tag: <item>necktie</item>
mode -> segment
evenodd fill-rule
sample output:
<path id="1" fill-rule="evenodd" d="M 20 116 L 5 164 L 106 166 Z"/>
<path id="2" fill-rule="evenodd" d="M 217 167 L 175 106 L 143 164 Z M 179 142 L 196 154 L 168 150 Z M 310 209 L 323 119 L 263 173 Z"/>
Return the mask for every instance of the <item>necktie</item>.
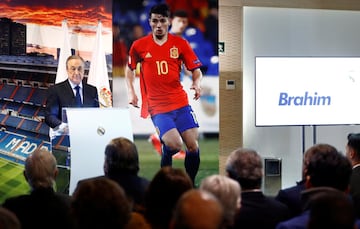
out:
<path id="1" fill-rule="evenodd" d="M 76 92 L 75 98 L 76 104 L 77 107 L 81 107 L 82 105 L 82 103 L 80 93 L 80 86 L 77 85 L 75 88 Z"/>

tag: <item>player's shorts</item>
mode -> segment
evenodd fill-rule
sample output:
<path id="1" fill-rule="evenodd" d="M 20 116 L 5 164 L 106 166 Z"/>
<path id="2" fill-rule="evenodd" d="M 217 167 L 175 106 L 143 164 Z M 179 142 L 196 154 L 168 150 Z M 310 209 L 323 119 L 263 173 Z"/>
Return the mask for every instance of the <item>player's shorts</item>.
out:
<path id="1" fill-rule="evenodd" d="M 175 128 L 181 133 L 185 131 L 186 130 L 193 128 L 198 128 L 199 126 L 198 122 L 196 118 L 195 114 L 190 105 L 165 113 L 157 114 L 151 117 L 154 125 L 158 134 L 161 139 L 163 135 L 164 134 L 171 129 Z"/>

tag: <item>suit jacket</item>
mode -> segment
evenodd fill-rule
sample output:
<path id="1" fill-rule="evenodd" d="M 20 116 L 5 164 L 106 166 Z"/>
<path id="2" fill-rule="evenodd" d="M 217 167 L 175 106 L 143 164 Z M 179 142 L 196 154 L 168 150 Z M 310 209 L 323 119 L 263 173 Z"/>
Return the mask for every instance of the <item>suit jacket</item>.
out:
<path id="1" fill-rule="evenodd" d="M 249 229 L 259 228 L 264 229 L 274 229 L 279 222 L 286 220 L 290 218 L 288 207 L 284 204 L 278 201 L 271 197 L 266 196 L 260 191 L 253 191 L 245 192 L 247 191 L 241 193 L 241 207 L 239 211 L 235 217 L 235 221 L 234 228 Z"/>
<path id="2" fill-rule="evenodd" d="M 360 218 L 360 166 L 357 166 L 352 170 L 352 174 L 350 180 L 350 194 L 353 200 L 357 217 Z"/>
<path id="3" fill-rule="evenodd" d="M 117 174 L 109 174 L 108 177 L 116 182 L 125 190 L 126 194 L 129 199 L 133 204 L 133 211 L 136 211 L 141 212 L 144 210 L 145 206 L 145 194 L 147 189 L 149 185 L 149 180 L 143 177 L 141 177 L 136 174 L 132 174 L 125 172 L 120 172 Z"/>
<path id="4" fill-rule="evenodd" d="M 276 195 L 275 199 L 283 203 L 288 206 L 289 209 L 292 216 L 295 216 L 300 215 L 303 209 L 302 205 L 301 196 L 301 192 L 305 190 L 305 180 L 302 180 L 295 185 L 288 188 L 279 190 L 278 194 Z"/>
<path id="5" fill-rule="evenodd" d="M 306 210 L 300 215 L 283 222 L 281 222 L 277 225 L 276 229 L 307 229 L 307 225 L 310 219 L 310 210 Z M 358 219 L 356 219 L 355 223 L 357 227 L 355 228 L 359 228 L 360 224 L 360 220 Z"/>
<path id="6" fill-rule="evenodd" d="M 18 218 L 21 224 L 22 229 L 32 228 L 43 229 L 47 228 L 58 229 L 71 228 L 73 225 L 73 223 L 70 212 L 71 200 L 70 196 L 62 194 L 57 193 L 56 194 L 52 188 L 41 188 L 34 190 L 28 195 L 22 195 L 6 199 L 2 206 L 13 212 Z"/>
<path id="7" fill-rule="evenodd" d="M 303 208 L 304 206 L 304 211 L 299 215 L 282 222 L 278 223 L 278 224 L 275 229 L 306 229 L 310 218 L 310 213 L 311 197 L 318 193 L 323 192 L 328 192 L 334 190 L 334 188 L 323 186 L 325 187 L 315 187 L 307 189 L 306 189 L 301 193 L 301 197 Z M 358 218 L 355 223 L 357 225 L 357 229 L 360 225 L 360 221 Z"/>
<path id="8" fill-rule="evenodd" d="M 56 127 L 62 123 L 62 108 L 71 107 L 76 107 L 76 103 L 74 94 L 71 86 L 68 80 L 62 82 L 54 85 L 48 89 L 45 114 L 45 121 L 48 126 L 52 128 Z M 82 92 L 83 94 L 83 107 L 99 107 L 99 103 L 97 90 L 94 86 L 87 84 L 83 82 Z"/>

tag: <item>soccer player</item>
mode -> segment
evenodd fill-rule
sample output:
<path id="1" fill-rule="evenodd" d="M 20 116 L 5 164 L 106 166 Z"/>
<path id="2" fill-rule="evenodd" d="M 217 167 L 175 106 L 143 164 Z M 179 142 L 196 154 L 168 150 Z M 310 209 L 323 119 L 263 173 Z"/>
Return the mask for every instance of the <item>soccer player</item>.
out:
<path id="1" fill-rule="evenodd" d="M 184 162 L 185 169 L 194 183 L 200 164 L 200 155 L 198 141 L 198 124 L 194 112 L 189 104 L 188 96 L 182 86 L 180 79 L 181 64 L 184 63 L 187 69 L 192 72 L 192 84 L 190 89 L 194 91 L 194 99 L 199 100 L 201 93 L 200 83 L 202 78 L 202 73 L 200 69 L 202 65 L 198 58 L 187 41 L 182 38 L 169 33 L 170 20 L 169 16 L 170 12 L 167 4 L 159 4 L 152 7 L 149 13 L 149 23 L 152 30 L 152 33 L 133 42 L 129 52 L 129 59 L 125 74 L 128 91 L 129 103 L 136 107 L 138 106 L 138 98 L 135 92 L 134 84 L 135 78 L 135 70 L 137 62 L 141 64 L 140 84 L 142 101 L 141 108 L 141 117 L 146 118 L 150 116 L 162 143 L 162 151 L 161 166 L 172 166 L 172 155 L 178 153 L 182 148 L 184 142 L 186 146 L 186 154 Z"/>

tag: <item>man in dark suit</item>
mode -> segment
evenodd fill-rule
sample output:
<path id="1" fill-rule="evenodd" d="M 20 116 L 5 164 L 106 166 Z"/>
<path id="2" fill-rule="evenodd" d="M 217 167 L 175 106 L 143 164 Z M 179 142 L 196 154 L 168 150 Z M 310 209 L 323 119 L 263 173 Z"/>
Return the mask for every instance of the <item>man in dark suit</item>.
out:
<path id="1" fill-rule="evenodd" d="M 348 159 L 334 147 L 328 144 L 317 144 L 308 149 L 315 152 L 310 159 L 305 176 L 305 183 L 306 189 L 301 194 L 304 210 L 301 214 L 286 221 L 280 222 L 275 229 L 291 229 L 295 228 L 302 229 L 306 229 L 309 222 L 309 218 L 312 207 L 313 197 L 323 192 L 325 193 L 332 189 L 338 190 L 344 193 L 347 193 L 349 186 L 350 177 L 352 172 L 351 165 Z M 356 224 L 359 225 L 360 221 L 356 221 Z"/>
<path id="2" fill-rule="evenodd" d="M 242 189 L 241 198 L 241 207 L 235 218 L 234 228 L 251 229 L 255 228 L 270 229 L 274 229 L 277 224 L 283 220 L 287 220 L 290 216 L 288 207 L 284 204 L 272 197 L 267 196 L 262 192 L 261 187 L 263 172 L 262 160 L 259 154 L 252 149 L 240 148 L 232 152 L 229 156 L 226 163 L 226 172 L 229 177 L 238 181 Z"/>
<path id="3" fill-rule="evenodd" d="M 25 165 L 24 176 L 31 188 L 31 193 L 29 194 L 12 197 L 5 200 L 3 207 L 13 212 L 18 218 L 21 224 L 21 228 L 25 229 L 30 228 L 60 228 L 72 228 L 72 219 L 70 214 L 71 198 L 67 195 L 57 193 L 54 191 L 55 179 L 58 172 L 56 160 L 52 153 L 44 149 L 38 149 L 26 158 Z"/>
<path id="4" fill-rule="evenodd" d="M 296 183 L 296 185 L 292 186 L 291 187 L 279 190 L 279 191 L 275 198 L 276 199 L 281 202 L 287 205 L 290 211 L 292 217 L 299 215 L 302 213 L 303 209 L 301 198 L 301 192 L 305 190 L 305 177 L 307 172 L 307 168 L 312 156 L 316 153 L 316 148 L 310 147 L 304 154 L 302 169 L 302 180 Z"/>
<path id="5" fill-rule="evenodd" d="M 66 134 L 68 130 L 66 122 L 63 118 L 62 109 L 68 107 L 99 107 L 99 103 L 97 90 L 94 86 L 87 84 L 83 81 L 84 77 L 85 65 L 84 59 L 79 56 L 74 55 L 67 57 L 66 64 L 66 68 L 68 76 L 68 79 L 64 81 L 54 85 L 48 89 L 48 92 L 46 104 L 46 108 L 45 121 L 50 128 L 54 131 L 50 131 L 50 136 L 52 140 L 54 136 Z M 76 89 L 77 85 L 80 88 Z M 77 95 L 77 89 L 79 92 Z"/>
<path id="6" fill-rule="evenodd" d="M 145 194 L 147 187 L 148 189 L 149 182 L 147 179 L 138 175 L 139 169 L 139 158 L 137 148 L 133 142 L 126 138 L 122 137 L 118 137 L 111 140 L 107 145 L 105 149 L 104 172 L 105 176 L 117 182 L 124 190 L 129 200 L 132 204 L 134 211 L 142 212 L 145 207 Z"/>
<path id="7" fill-rule="evenodd" d="M 360 133 L 350 133 L 347 138 L 348 140 L 346 147 L 346 155 L 347 157 L 350 161 L 352 165 L 352 174 L 350 180 L 350 195 L 351 195 L 354 202 L 355 209 L 357 217 L 360 218 Z"/>
<path id="8" fill-rule="evenodd" d="M 46 102 L 45 119 L 46 124 L 50 127 L 49 134 L 52 146 L 52 151 L 56 158 L 59 165 L 59 177 L 67 177 L 70 179 L 69 165 L 70 167 L 70 153 L 66 150 L 56 149 L 54 148 L 59 142 L 62 146 L 66 146 L 70 147 L 70 142 L 68 134 L 68 127 L 66 115 L 63 115 L 63 108 L 72 107 L 99 107 L 99 104 L 97 88 L 84 82 L 85 63 L 82 57 L 75 55 L 67 57 L 66 64 L 68 79 L 64 81 L 54 85 L 48 89 L 48 93 Z M 69 182 L 62 182 L 60 178 L 57 182 L 57 191 L 60 192 L 68 193 Z"/>

